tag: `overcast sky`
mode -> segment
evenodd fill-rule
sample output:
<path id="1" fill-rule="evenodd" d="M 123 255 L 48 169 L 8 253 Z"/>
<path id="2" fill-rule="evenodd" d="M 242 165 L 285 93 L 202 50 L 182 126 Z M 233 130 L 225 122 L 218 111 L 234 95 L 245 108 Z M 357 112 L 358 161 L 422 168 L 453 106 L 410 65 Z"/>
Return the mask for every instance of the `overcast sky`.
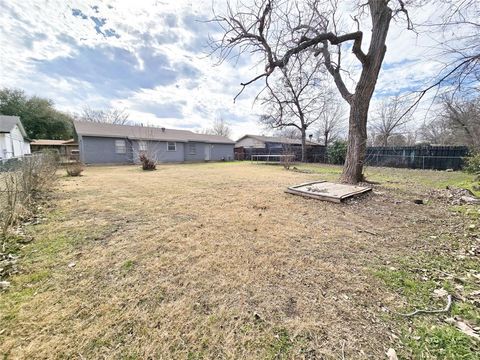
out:
<path id="1" fill-rule="evenodd" d="M 196 130 L 210 126 L 213 119 L 221 116 L 231 125 L 235 139 L 246 133 L 268 133 L 257 124 L 256 120 L 261 110 L 251 105 L 260 85 L 248 88 L 234 104 L 233 99 L 240 89 L 239 84 L 257 74 L 253 59 L 246 57 L 237 62 L 228 61 L 216 66 L 216 59 L 208 56 L 208 35 L 217 36 L 215 24 L 202 21 L 212 17 L 212 1 L 165 0 L 85 1 L 10 1 L 0 1 L 0 87 L 13 87 L 25 90 L 27 94 L 51 98 L 60 110 L 79 112 L 84 105 L 94 108 L 116 107 L 128 109 L 132 121 L 169 127 Z M 419 89 L 436 75 L 441 64 L 431 57 L 435 34 L 428 33 L 416 34 L 407 30 L 404 22 L 392 22 L 387 44 L 388 49 L 375 95 L 375 102 L 383 97 Z M 427 6 L 411 10 L 411 16 L 419 22 L 437 15 L 437 6 Z M 368 25 L 365 30 L 368 38 Z"/>

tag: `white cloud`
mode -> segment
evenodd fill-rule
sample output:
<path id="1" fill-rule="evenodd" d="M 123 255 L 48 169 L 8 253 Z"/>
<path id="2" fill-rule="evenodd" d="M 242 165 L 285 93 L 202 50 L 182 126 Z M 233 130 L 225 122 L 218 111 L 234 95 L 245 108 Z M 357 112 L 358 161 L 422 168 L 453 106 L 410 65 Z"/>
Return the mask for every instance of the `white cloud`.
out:
<path id="1" fill-rule="evenodd" d="M 248 87 L 234 104 L 232 99 L 241 89 L 240 82 L 250 79 L 262 71 L 253 59 L 245 58 L 237 65 L 227 61 L 217 66 L 214 59 L 209 57 L 200 43 L 213 28 L 212 23 L 200 22 L 212 16 L 210 1 L 179 0 L 171 1 L 147 0 L 114 0 L 88 3 L 84 1 L 37 1 L 17 1 L 0 3 L 0 25 L 2 29 L 0 36 L 2 86 L 23 88 L 27 93 L 52 98 L 62 110 L 78 111 L 87 104 L 92 107 L 115 106 L 126 108 L 132 120 L 170 127 L 189 127 L 196 129 L 208 127 L 215 118 L 222 116 L 232 125 L 235 139 L 243 134 L 266 132 L 255 122 L 261 110 L 258 105 L 253 106 L 253 99 L 262 87 L 261 83 Z M 139 72 L 150 71 L 154 77 L 156 56 L 161 53 L 172 72 L 183 72 L 178 78 L 153 87 L 132 86 L 128 91 L 116 91 L 106 94 L 107 85 L 101 87 L 82 76 L 60 76 L 52 71 L 39 71 L 38 64 L 59 59 L 72 59 L 81 55 L 80 49 L 97 49 L 105 46 L 125 50 L 137 60 L 132 66 Z M 437 41 L 429 34 L 417 34 L 405 30 L 405 23 L 393 21 L 387 43 L 388 49 L 385 59 L 387 66 L 382 72 L 377 85 L 377 97 L 410 90 L 429 81 L 438 71 L 438 63 L 432 60 L 430 48 Z M 436 16 L 436 6 L 430 5 L 412 10 L 412 18 L 423 20 Z M 112 67 L 126 55 L 107 52 L 104 56 L 112 56 Z M 183 118 L 160 115 L 166 109 L 177 115 L 179 110 Z M 355 64 L 356 60 L 349 55 L 345 63 Z M 215 7 L 225 7 L 225 1 L 216 1 Z M 365 28 L 365 43 L 368 43 L 369 29 Z M 88 64 L 95 67 L 94 57 Z M 354 79 L 356 68 L 351 68 Z"/>

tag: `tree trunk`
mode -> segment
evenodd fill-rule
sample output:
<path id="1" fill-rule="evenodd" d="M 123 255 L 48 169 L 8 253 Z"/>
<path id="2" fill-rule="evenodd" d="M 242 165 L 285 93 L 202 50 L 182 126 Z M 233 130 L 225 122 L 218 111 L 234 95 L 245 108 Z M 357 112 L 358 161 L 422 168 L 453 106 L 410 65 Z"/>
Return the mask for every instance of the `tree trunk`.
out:
<path id="1" fill-rule="evenodd" d="M 343 170 L 341 181 L 345 183 L 354 184 L 364 180 L 363 175 L 363 168 L 366 150 L 367 134 L 368 101 L 366 107 L 364 106 L 365 101 L 357 100 L 358 104 L 352 103 L 350 110 L 348 139 L 346 159 Z"/>
<path id="2" fill-rule="evenodd" d="M 390 136 L 390 134 L 389 133 L 385 133 L 383 139 L 383 146 L 386 147 L 388 146 L 388 140 Z"/>
<path id="3" fill-rule="evenodd" d="M 349 102 L 350 106 L 348 142 L 346 159 L 341 177 L 341 181 L 345 183 L 354 184 L 364 180 L 363 169 L 366 151 L 368 110 L 384 57 L 386 50 L 386 39 L 392 15 L 392 11 L 388 6 L 388 2 L 384 0 L 370 0 L 369 4 L 372 21 L 372 35 L 366 61 L 362 65 L 362 71 L 353 96 Z"/>
<path id="4" fill-rule="evenodd" d="M 301 161 L 304 162 L 306 161 L 306 130 L 303 126 L 301 130 Z"/>

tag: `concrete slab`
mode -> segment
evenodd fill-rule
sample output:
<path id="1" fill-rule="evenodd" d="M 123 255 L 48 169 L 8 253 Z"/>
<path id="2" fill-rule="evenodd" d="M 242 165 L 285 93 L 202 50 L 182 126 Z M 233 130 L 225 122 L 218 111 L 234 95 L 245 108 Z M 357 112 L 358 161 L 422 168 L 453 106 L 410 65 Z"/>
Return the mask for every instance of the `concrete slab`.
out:
<path id="1" fill-rule="evenodd" d="M 310 182 L 292 186 L 287 188 L 286 192 L 297 195 L 328 201 L 339 203 L 346 199 L 372 190 L 370 187 L 365 187 L 343 184 L 333 183 L 325 181 L 313 181 L 315 182 Z"/>

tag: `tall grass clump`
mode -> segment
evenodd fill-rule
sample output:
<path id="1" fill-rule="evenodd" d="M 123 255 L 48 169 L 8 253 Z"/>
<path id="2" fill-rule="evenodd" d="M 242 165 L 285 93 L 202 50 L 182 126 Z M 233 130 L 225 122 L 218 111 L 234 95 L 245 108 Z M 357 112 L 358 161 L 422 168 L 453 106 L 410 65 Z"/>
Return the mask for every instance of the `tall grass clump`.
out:
<path id="1" fill-rule="evenodd" d="M 66 171 L 68 176 L 74 177 L 79 176 L 80 176 L 84 169 L 84 164 L 81 162 L 77 161 L 72 163 L 67 163 L 65 166 Z"/>

